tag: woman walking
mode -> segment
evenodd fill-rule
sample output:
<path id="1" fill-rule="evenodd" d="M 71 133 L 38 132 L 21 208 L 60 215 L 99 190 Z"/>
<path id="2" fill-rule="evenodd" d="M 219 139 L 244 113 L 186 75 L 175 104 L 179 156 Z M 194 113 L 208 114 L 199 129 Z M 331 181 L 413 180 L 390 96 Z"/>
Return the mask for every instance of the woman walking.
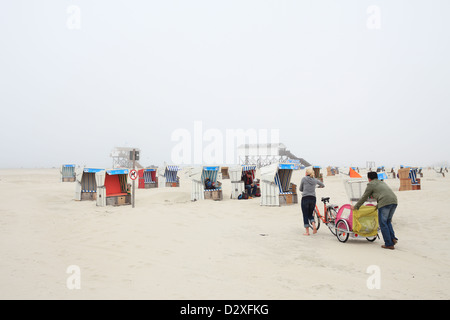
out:
<path id="1" fill-rule="evenodd" d="M 310 222 L 313 227 L 313 234 L 317 233 L 316 225 L 314 221 L 313 214 L 316 204 L 316 199 L 315 190 L 317 185 L 323 189 L 324 185 L 321 181 L 314 178 L 314 172 L 312 168 L 308 168 L 306 171 L 306 175 L 301 181 L 299 190 L 302 192 L 301 207 L 303 215 L 304 226 L 306 230 L 304 235 L 309 236 L 310 232 L 309 234 Z"/>

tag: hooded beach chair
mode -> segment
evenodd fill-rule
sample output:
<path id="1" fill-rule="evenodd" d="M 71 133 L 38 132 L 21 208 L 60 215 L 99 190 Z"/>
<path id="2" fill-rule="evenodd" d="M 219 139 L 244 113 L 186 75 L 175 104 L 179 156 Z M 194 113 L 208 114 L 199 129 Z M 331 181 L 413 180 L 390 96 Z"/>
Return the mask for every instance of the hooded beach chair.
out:
<path id="1" fill-rule="evenodd" d="M 95 173 L 104 170 L 99 168 L 79 168 L 76 172 L 75 198 L 75 200 L 81 201 L 84 200 L 97 200 L 97 186 L 96 182 Z"/>
<path id="2" fill-rule="evenodd" d="M 158 187 L 158 183 L 157 170 L 156 168 L 144 168 L 146 169 L 142 169 L 138 170 L 138 188 L 141 189 L 156 188 Z"/>
<path id="3" fill-rule="evenodd" d="M 377 173 L 381 172 L 385 172 L 385 167 L 384 166 L 381 166 L 377 167 L 376 173 L 377 171 Z"/>
<path id="4" fill-rule="evenodd" d="M 266 206 L 277 206 L 298 203 L 298 200 L 296 186 L 290 182 L 294 170 L 298 170 L 299 168 L 298 164 L 286 163 L 275 163 L 261 169 L 261 180 L 260 184 L 261 192 L 261 205 Z"/>
<path id="5" fill-rule="evenodd" d="M 420 190 L 421 183 L 420 182 L 420 178 L 417 178 L 418 172 L 418 168 L 410 168 L 409 177 L 411 180 L 412 191 L 413 190 Z"/>
<path id="6" fill-rule="evenodd" d="M 327 168 L 327 176 L 335 176 L 336 172 L 336 168 L 329 166 Z"/>
<path id="7" fill-rule="evenodd" d="M 204 167 L 196 168 L 192 169 L 190 176 L 192 180 L 191 201 L 202 200 L 206 199 L 221 200 L 223 199 L 221 183 L 217 180 L 219 172 L 219 166 L 202 166 Z M 208 178 L 214 185 L 214 188 L 206 189 L 205 183 Z"/>
<path id="8" fill-rule="evenodd" d="M 76 173 L 75 170 L 75 165 L 73 164 L 65 164 L 60 167 L 61 178 L 61 182 L 74 182 Z"/>
<path id="9" fill-rule="evenodd" d="M 244 177 L 249 171 L 252 175 L 254 181 L 255 180 L 256 172 L 256 165 L 241 165 L 230 168 L 229 171 L 231 182 L 231 198 L 234 199 L 238 199 L 239 195 L 240 195 L 246 191 L 245 188 Z"/>
<path id="10" fill-rule="evenodd" d="M 110 170 L 106 170 L 100 171 L 95 173 L 95 175 L 97 186 L 97 206 L 102 206 L 111 205 L 115 206 L 122 205 L 127 205 L 131 204 L 131 195 L 128 191 L 128 180 L 129 169 L 112 169 Z"/>
<path id="11" fill-rule="evenodd" d="M 417 178 L 418 168 L 414 168 L 406 166 L 407 167 L 402 166 L 398 171 L 398 173 L 400 181 L 400 186 L 399 191 L 420 190 L 420 180 L 421 179 Z"/>
<path id="12" fill-rule="evenodd" d="M 386 173 L 387 172 L 377 172 L 378 180 L 382 180 L 381 181 L 388 179 L 388 177 Z"/>
<path id="13" fill-rule="evenodd" d="M 389 171 L 389 176 L 394 179 L 397 177 L 395 171 L 394 167 L 392 167 L 390 173 Z"/>
<path id="14" fill-rule="evenodd" d="M 316 179 L 321 180 L 319 181 L 323 182 L 323 174 L 319 171 L 321 171 L 321 167 L 319 166 L 313 166 L 314 175 Z"/>
<path id="15" fill-rule="evenodd" d="M 178 173 L 181 169 L 177 166 L 173 165 L 167 165 L 158 169 L 158 183 L 160 188 L 169 187 L 179 187 L 180 185 L 180 178 L 178 177 Z"/>

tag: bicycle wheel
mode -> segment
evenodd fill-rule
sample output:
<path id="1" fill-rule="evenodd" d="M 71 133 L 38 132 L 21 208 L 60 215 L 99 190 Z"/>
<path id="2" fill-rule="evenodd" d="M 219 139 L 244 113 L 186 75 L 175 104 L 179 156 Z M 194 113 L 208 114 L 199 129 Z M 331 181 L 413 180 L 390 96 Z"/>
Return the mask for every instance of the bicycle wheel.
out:
<path id="1" fill-rule="evenodd" d="M 348 240 L 349 236 L 349 227 L 346 221 L 344 220 L 339 220 L 336 225 L 336 236 L 339 241 L 344 243 Z"/>
<path id="2" fill-rule="evenodd" d="M 335 221 L 337 214 L 337 213 L 335 209 L 330 207 L 327 211 L 327 220 L 328 220 L 327 224 L 329 228 L 333 235 L 336 235 L 335 226 Z"/>
<path id="3" fill-rule="evenodd" d="M 318 215 L 318 213 L 316 209 L 314 209 L 313 215 L 314 221 L 316 225 L 316 229 L 319 230 L 320 226 L 320 219 Z M 312 230 L 313 228 L 312 223 L 310 221 L 310 226 Z"/>
<path id="4" fill-rule="evenodd" d="M 366 238 L 368 240 L 366 241 L 373 242 L 378 238 L 378 235 L 375 236 Z"/>

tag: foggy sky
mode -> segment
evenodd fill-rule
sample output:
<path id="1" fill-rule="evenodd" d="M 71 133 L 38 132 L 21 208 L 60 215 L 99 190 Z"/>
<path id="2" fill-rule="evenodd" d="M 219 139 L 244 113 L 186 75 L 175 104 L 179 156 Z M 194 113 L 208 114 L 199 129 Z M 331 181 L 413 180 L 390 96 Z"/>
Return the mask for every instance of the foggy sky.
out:
<path id="1" fill-rule="evenodd" d="M 171 152 L 176 144 L 170 137 L 175 130 L 184 129 L 193 133 L 195 121 L 201 121 L 204 129 L 216 129 L 224 133 L 228 129 L 279 129 L 280 139 L 294 154 L 316 165 L 365 166 L 367 160 L 380 165 L 430 165 L 450 160 L 449 136 L 450 74 L 450 36 L 450 1 L 350 0 L 301 1 L 297 0 L 197 0 L 139 1 L 59 0 L 37 1 L 0 1 L 0 67 L 1 149 L 0 168 L 21 167 L 58 167 L 64 163 L 107 167 L 111 166 L 110 152 L 116 145 L 141 148 L 141 162 L 144 166 L 171 161 Z M 372 15 L 366 10 L 373 5 L 380 9 L 380 29 L 371 29 L 366 25 Z M 79 28 L 73 28 L 71 5 L 79 9 Z"/>

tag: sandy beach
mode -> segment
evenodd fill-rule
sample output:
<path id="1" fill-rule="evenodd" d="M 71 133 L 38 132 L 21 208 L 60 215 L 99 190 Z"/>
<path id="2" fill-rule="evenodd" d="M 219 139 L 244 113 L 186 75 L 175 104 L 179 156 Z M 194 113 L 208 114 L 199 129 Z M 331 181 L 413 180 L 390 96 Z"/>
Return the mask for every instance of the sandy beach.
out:
<path id="1" fill-rule="evenodd" d="M 74 200 L 74 183 L 59 182 L 59 169 L 1 169 L 0 174 L 0 191 L 2 195 L 0 210 L 0 299 L 302 299 L 450 299 L 450 223 L 447 218 L 449 207 L 450 178 L 438 178 L 433 170 L 425 170 L 421 190 L 399 192 L 399 179 L 386 180 L 398 196 L 399 204 L 393 222 L 399 242 L 394 250 L 381 249 L 381 239 L 371 243 L 363 239 L 352 239 L 341 244 L 324 225 L 312 237 L 302 236 L 304 232 L 300 204 L 278 207 L 261 207 L 259 198 L 248 200 L 230 200 L 230 180 L 223 180 L 223 201 L 190 201 L 191 183 L 186 174 L 181 171 L 181 188 L 136 189 L 136 207 L 97 207 L 95 202 Z M 324 176 L 325 189 L 317 189 L 317 197 L 330 196 L 331 202 L 340 206 L 348 202 L 341 176 Z M 72 265 L 80 267 L 80 289 L 69 289 L 66 282 L 69 276 L 66 269 Z M 371 265 L 380 269 L 380 288 L 370 289 L 366 283 L 371 275 L 366 271 Z M 299 184 L 304 171 L 294 173 L 292 182 Z"/>

